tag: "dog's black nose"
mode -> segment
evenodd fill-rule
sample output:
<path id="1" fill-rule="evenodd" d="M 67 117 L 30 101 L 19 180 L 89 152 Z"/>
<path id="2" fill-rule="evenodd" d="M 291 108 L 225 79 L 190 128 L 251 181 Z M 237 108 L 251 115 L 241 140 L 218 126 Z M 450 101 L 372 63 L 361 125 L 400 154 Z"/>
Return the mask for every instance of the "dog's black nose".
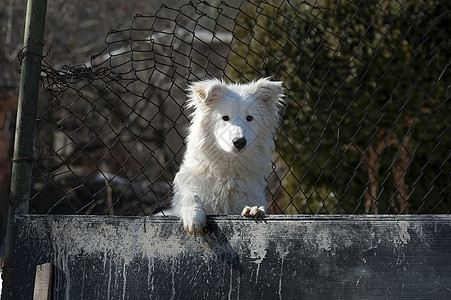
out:
<path id="1" fill-rule="evenodd" d="M 239 150 L 243 149 L 246 145 L 246 140 L 243 136 L 243 138 L 237 138 L 232 141 L 234 146 Z"/>

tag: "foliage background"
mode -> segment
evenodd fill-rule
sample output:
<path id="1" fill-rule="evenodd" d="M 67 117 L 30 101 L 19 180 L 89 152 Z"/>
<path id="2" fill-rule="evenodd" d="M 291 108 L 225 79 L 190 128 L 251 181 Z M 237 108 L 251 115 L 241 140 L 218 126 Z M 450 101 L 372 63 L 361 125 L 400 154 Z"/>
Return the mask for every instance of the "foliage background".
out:
<path id="1" fill-rule="evenodd" d="M 277 174 L 282 185 L 271 192 L 277 200 L 277 210 L 293 213 L 384 213 L 449 212 L 451 163 L 449 159 L 451 137 L 449 133 L 450 77 L 450 3 L 438 1 L 322 1 L 317 5 L 296 1 L 279 1 L 263 4 L 255 1 L 239 16 L 231 68 L 237 73 L 237 80 L 251 78 L 256 72 L 283 81 L 287 89 L 287 104 L 281 129 L 277 138 L 279 150 L 278 165 L 287 165 L 285 173 Z"/>

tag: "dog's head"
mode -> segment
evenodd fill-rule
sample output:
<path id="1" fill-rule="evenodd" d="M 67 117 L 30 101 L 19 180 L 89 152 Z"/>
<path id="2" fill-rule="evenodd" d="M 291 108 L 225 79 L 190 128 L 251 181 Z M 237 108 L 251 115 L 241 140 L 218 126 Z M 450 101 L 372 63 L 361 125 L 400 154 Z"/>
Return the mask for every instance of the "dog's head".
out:
<path id="1" fill-rule="evenodd" d="M 257 144 L 258 141 L 271 145 L 273 144 L 272 138 L 278 123 L 279 109 L 283 95 L 281 82 L 273 82 L 267 79 L 262 79 L 245 84 L 226 84 L 222 81 L 214 79 L 194 83 L 190 88 L 189 99 L 189 105 L 195 108 L 193 121 L 197 121 L 197 130 L 204 131 L 204 136 L 200 139 L 209 140 L 217 145 L 223 150 L 230 153 L 243 153 Z"/>

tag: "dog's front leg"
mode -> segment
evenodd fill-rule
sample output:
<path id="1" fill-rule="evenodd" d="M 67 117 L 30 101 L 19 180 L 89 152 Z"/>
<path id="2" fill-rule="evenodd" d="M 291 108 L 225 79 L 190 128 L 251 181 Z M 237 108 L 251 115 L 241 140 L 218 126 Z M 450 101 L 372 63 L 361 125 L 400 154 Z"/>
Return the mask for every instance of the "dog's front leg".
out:
<path id="1" fill-rule="evenodd" d="M 241 215 L 247 217 L 260 218 L 265 216 L 266 214 L 266 207 L 264 206 L 255 206 L 251 207 L 246 205 L 242 211 Z"/>
<path id="2" fill-rule="evenodd" d="M 265 205 L 266 201 L 264 193 L 265 186 L 265 182 L 259 182 L 261 188 L 251 193 L 249 188 L 249 192 L 245 193 L 242 197 L 244 201 L 239 204 L 244 206 L 241 212 L 242 216 L 253 218 L 261 218 L 267 215 Z M 258 184 L 254 183 L 250 183 L 249 186 L 258 186 Z"/>
<path id="3" fill-rule="evenodd" d="M 198 195 L 192 194 L 186 196 L 182 201 L 182 205 L 180 211 L 180 217 L 183 223 L 184 229 L 191 234 L 195 235 L 202 232 L 206 225 L 206 216 L 201 200 Z"/>

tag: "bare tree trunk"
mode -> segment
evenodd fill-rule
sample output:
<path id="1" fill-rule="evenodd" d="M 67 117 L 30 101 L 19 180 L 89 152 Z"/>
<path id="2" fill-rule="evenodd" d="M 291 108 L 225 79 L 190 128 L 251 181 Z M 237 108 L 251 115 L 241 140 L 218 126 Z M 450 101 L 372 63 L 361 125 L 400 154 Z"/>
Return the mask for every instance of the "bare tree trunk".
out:
<path id="1" fill-rule="evenodd" d="M 396 213 L 409 213 L 408 203 L 409 193 L 409 187 L 405 179 L 407 174 L 407 170 L 412 160 L 412 157 L 409 152 L 410 134 L 402 142 L 400 146 L 399 152 L 397 156 L 396 163 L 393 165 L 392 170 L 394 178 L 394 182 L 397 187 L 396 192 L 396 201 L 392 201 L 392 207 Z"/>
<path id="2" fill-rule="evenodd" d="M 363 169 L 367 171 L 368 177 L 368 187 L 365 192 L 364 196 L 365 200 L 365 214 L 378 214 L 378 210 L 377 201 L 380 195 L 379 183 L 378 179 L 380 175 L 380 158 L 382 153 L 384 149 L 396 143 L 397 139 L 395 135 L 392 133 L 383 139 L 378 143 L 376 147 L 371 146 L 365 151 L 362 147 L 352 144 L 351 144 L 349 148 L 357 152 L 362 156 L 364 162 L 365 163 L 361 165 Z"/>
<path id="3" fill-rule="evenodd" d="M 369 181 L 369 186 L 365 193 L 365 213 L 368 214 L 373 213 L 378 214 L 377 200 L 379 192 L 379 185 L 378 178 L 380 174 L 379 154 L 377 150 L 372 147 L 370 147 L 367 152 L 363 154 L 367 170 Z"/>
<path id="4" fill-rule="evenodd" d="M 382 141 L 375 150 L 374 147 L 370 147 L 366 152 L 362 147 L 353 144 L 350 145 L 350 149 L 356 151 L 361 155 L 364 162 L 361 166 L 367 172 L 369 181 L 368 182 L 368 186 L 365 191 L 364 195 L 365 201 L 365 213 L 368 214 L 373 213 L 378 214 L 377 201 L 379 190 L 379 184 L 378 179 L 380 172 L 380 166 L 378 162 L 379 158 L 379 150 L 381 143 L 384 145 Z M 348 148 L 348 145 L 344 146 Z"/>

